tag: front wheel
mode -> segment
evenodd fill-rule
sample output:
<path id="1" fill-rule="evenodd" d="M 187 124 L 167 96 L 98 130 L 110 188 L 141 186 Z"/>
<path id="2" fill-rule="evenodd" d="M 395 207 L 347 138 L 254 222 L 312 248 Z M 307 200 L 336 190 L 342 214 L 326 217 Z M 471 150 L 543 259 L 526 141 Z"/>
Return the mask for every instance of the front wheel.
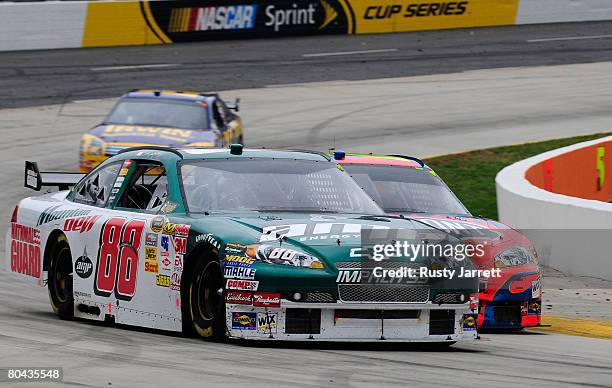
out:
<path id="1" fill-rule="evenodd" d="M 59 240 L 52 249 L 51 258 L 48 274 L 48 289 L 50 301 L 54 312 L 62 319 L 71 319 L 74 314 L 73 281 L 73 271 L 72 258 L 69 245 L 65 240 Z"/>
<path id="2" fill-rule="evenodd" d="M 223 277 L 219 263 L 215 261 L 209 261 L 201 260 L 194 269 L 192 278 L 189 289 L 189 308 L 192 326 L 195 332 L 201 337 L 213 340 L 221 340 L 225 339 L 226 332 L 225 311 L 225 305 L 223 295 Z"/>

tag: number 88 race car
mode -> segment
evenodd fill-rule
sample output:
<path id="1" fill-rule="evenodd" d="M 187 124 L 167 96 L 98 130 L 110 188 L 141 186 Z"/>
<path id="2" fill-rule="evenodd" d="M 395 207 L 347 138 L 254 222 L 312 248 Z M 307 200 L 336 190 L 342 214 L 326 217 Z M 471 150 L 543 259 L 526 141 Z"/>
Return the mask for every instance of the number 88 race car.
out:
<path id="1" fill-rule="evenodd" d="M 231 149 L 178 149 L 152 147 L 129 149 L 105 161 L 88 174 L 40 173 L 36 164 L 26 161 L 26 186 L 38 190 L 47 185 L 67 190 L 26 198 L 15 208 L 7 234 L 6 267 L 14 273 L 48 287 L 51 305 L 62 320 L 76 317 L 180 332 L 212 339 L 230 338 L 296 340 L 414 341 L 451 343 L 476 338 L 475 317 L 478 278 L 433 279 L 417 284 L 364 283 L 358 271 L 362 263 L 355 252 L 361 247 L 360 233 L 366 228 L 408 230 L 424 229 L 429 233 L 453 237 L 413 220 L 386 215 L 328 156 L 311 152 L 256 150 L 243 150 L 241 145 L 232 145 Z M 471 262 L 445 258 L 453 267 L 470 269 Z M 417 257 L 416 262 L 428 267 L 433 265 L 429 258 Z"/>

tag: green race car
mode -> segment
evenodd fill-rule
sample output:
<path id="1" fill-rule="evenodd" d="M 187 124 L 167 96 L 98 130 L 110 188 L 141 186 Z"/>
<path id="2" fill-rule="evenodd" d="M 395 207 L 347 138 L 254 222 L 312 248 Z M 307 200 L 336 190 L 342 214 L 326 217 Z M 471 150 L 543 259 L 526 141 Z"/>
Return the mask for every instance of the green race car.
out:
<path id="1" fill-rule="evenodd" d="M 435 240 L 458 247 L 452 236 L 414 220 L 387 215 L 327 155 L 305 151 L 248 150 L 234 144 L 228 149 L 179 149 L 148 147 L 125 150 L 105 161 L 88 174 L 48 173 L 39 171 L 36 163 L 26 162 L 26 186 L 39 191 L 43 186 L 55 186 L 65 190 L 24 199 L 15 208 L 7 234 L 6 269 L 48 287 L 51 306 L 62 319 L 76 317 L 180 332 L 212 339 L 238 338 L 263 340 L 412 341 L 451 343 L 475 339 L 478 277 L 458 276 L 474 269 L 470 261 L 447 255 L 423 254 L 376 257 L 367 236 L 376 234 L 393 244 L 388 236 L 406 232 L 425 245 Z M 432 276 L 427 271 L 443 273 L 457 272 L 454 277 Z M 409 267 L 419 269 L 418 275 L 407 275 Z"/>

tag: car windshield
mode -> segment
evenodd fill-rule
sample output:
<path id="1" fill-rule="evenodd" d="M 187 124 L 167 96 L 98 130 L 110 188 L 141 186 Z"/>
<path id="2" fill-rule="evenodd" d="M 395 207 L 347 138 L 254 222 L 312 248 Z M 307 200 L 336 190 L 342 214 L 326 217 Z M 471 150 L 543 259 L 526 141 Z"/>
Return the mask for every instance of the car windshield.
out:
<path id="1" fill-rule="evenodd" d="M 382 209 L 345 173 L 339 170 L 335 164 L 325 161 L 319 161 L 257 158 L 253 159 L 213 159 L 182 162 L 181 167 L 182 182 L 189 212 L 200 213 L 214 211 L 243 211 L 351 213 L 382 215 Z"/>
<path id="2" fill-rule="evenodd" d="M 421 213 L 469 215 L 469 212 L 440 178 L 428 172 L 428 170 L 407 167 L 363 164 L 348 164 L 343 166 L 355 180 L 387 213 Z"/>
<path id="3" fill-rule="evenodd" d="M 178 128 L 185 129 L 209 129 L 208 108 L 199 101 L 198 102 L 182 100 L 135 98 L 125 98 L 118 103 L 105 121 L 106 124 L 144 125 L 149 126 Z"/>

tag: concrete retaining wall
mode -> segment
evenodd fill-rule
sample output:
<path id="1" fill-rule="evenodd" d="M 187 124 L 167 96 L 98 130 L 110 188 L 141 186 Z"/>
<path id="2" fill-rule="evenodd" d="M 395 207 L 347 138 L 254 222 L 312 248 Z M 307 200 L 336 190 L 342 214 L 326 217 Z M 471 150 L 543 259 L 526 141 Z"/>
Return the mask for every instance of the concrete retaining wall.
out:
<path id="1" fill-rule="evenodd" d="M 500 221 L 508 224 L 524 232 L 534 243 L 544 265 L 557 269 L 569 275 L 580 276 L 591 276 L 612 281 L 612 204 L 595 200 L 572 197 L 553 193 L 532 185 L 526 178 L 526 173 L 529 168 L 545 161 L 570 152 L 606 142 L 612 141 L 612 136 L 605 138 L 577 144 L 542 154 L 516 163 L 503 169 L 496 177 L 496 188 Z M 595 168 L 595 163 L 591 163 L 583 168 Z M 557 170 L 556 174 L 563 174 Z"/>

